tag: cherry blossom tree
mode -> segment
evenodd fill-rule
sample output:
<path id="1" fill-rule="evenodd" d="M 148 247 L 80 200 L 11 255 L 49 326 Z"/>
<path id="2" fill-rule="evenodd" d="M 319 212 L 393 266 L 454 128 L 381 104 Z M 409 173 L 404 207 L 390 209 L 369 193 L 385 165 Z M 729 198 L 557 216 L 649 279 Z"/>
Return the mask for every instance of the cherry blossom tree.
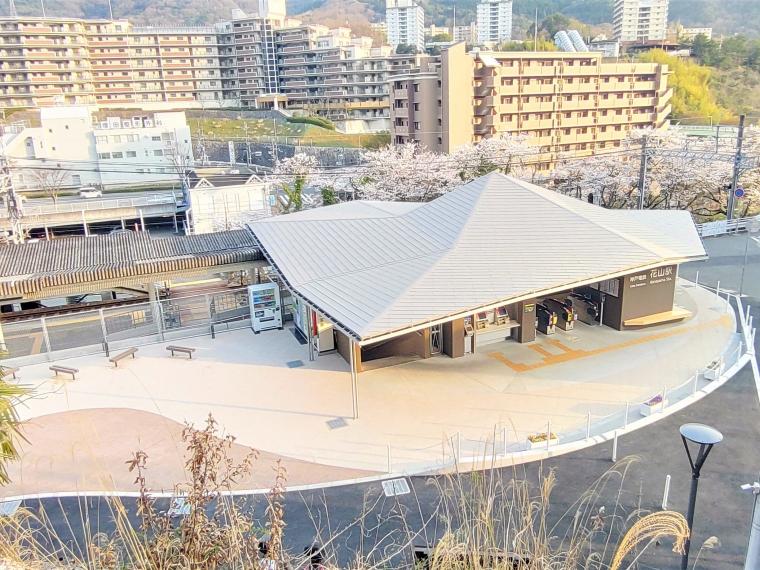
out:
<path id="1" fill-rule="evenodd" d="M 454 162 L 450 156 L 431 152 L 422 148 L 415 144 L 410 143 L 402 146 L 390 146 L 364 153 L 365 164 L 353 181 L 357 197 L 362 199 L 396 201 L 429 201 L 450 191 L 462 182 Z"/>
<path id="2" fill-rule="evenodd" d="M 535 171 L 535 165 L 539 156 L 539 148 L 530 144 L 527 136 L 521 135 L 504 135 L 483 140 L 477 144 L 466 145 L 459 148 L 451 155 L 459 170 L 459 176 L 464 181 L 469 181 L 494 171 L 522 178 L 530 178 Z"/>
<path id="3" fill-rule="evenodd" d="M 298 153 L 293 156 L 278 161 L 275 166 L 274 173 L 279 188 L 282 192 L 278 196 L 278 202 L 283 213 L 288 213 L 301 210 L 310 201 L 305 196 L 304 191 L 310 183 L 315 183 L 321 174 L 318 162 L 314 156 L 303 153 Z"/>

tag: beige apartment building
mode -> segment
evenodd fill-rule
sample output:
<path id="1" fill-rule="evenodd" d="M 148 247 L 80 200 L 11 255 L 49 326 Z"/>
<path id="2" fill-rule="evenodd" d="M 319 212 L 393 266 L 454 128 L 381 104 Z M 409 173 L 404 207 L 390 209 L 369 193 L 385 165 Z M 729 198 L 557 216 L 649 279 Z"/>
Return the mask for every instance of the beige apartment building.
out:
<path id="1" fill-rule="evenodd" d="M 155 103 L 168 103 L 178 106 L 193 104 L 217 104 L 222 98 L 221 73 L 216 31 L 212 28 L 135 28 L 127 21 L 31 18 L 2 18 L 0 22 L 0 106 L 42 106 L 66 104 L 92 104 L 122 106 L 143 106 Z"/>
<path id="2" fill-rule="evenodd" d="M 417 142 L 433 150 L 449 152 L 461 145 L 504 134 L 524 134 L 542 150 L 546 158 L 545 169 L 564 152 L 579 155 L 593 154 L 618 147 L 631 129 L 648 127 L 661 128 L 668 124 L 672 91 L 667 82 L 668 66 L 650 63 L 627 63 L 607 62 L 597 53 L 535 52 L 466 52 L 462 43 L 443 51 L 439 61 L 429 60 L 412 72 L 392 76 L 391 122 L 393 143 Z"/>

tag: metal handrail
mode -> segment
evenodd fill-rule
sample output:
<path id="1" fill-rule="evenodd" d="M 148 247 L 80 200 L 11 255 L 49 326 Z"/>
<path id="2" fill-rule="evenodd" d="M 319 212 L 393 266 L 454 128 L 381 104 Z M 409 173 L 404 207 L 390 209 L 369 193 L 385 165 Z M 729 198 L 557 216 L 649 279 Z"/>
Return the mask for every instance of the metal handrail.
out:
<path id="1" fill-rule="evenodd" d="M 149 206 L 176 203 L 176 198 L 174 194 L 163 194 L 153 196 L 134 198 L 127 198 L 101 199 L 96 201 L 90 200 L 84 200 L 80 202 L 66 202 L 40 206 L 24 206 L 22 209 L 24 216 L 33 216 L 66 213 L 73 213 L 85 211 L 95 211 L 122 208 L 134 208 L 144 206 Z M 0 209 L 0 218 L 8 218 L 8 212 L 4 209 Z"/>

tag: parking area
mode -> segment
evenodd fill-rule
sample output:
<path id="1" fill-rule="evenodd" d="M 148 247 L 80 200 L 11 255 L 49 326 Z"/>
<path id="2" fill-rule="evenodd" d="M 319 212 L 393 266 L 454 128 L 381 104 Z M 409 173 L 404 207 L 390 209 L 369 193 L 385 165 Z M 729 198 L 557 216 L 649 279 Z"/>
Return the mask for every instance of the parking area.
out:
<path id="1" fill-rule="evenodd" d="M 314 363 L 290 329 L 254 334 L 248 329 L 181 341 L 195 350 L 192 360 L 181 356 L 171 357 L 164 344 L 140 346 L 135 359 L 126 360 L 115 369 L 102 354 L 69 359 L 58 363 L 79 369 L 76 380 L 52 376 L 47 363 L 23 367 L 18 380 L 36 391 L 19 409 L 22 419 L 51 426 L 76 411 L 76 430 L 32 429 L 23 460 L 12 467 L 10 493 L 41 491 L 59 473 L 67 473 L 66 484 L 78 489 L 97 487 L 107 489 L 123 486 L 125 479 L 111 475 L 122 472 L 130 450 L 150 446 L 151 461 L 161 464 L 163 454 L 171 454 L 175 464 L 183 449 L 175 427 L 185 421 L 201 425 L 210 412 L 240 445 L 267 451 L 269 459 L 314 462 L 321 467 L 295 466 L 296 483 L 317 482 L 375 472 L 414 470 L 434 467 L 450 454 L 454 440 L 463 452 L 484 450 L 497 432 L 514 444 L 550 426 L 561 435 L 584 425 L 589 416 L 595 421 L 680 385 L 721 354 L 732 339 L 735 324 L 724 303 L 702 288 L 678 287 L 676 303 L 693 313 L 686 321 L 633 331 L 621 331 L 579 323 L 574 330 L 543 336 L 530 345 L 507 341 L 484 345 L 463 358 L 434 357 L 358 374 L 358 420 L 352 419 L 351 378 L 345 361 L 336 353 L 321 355 Z M 171 488 L 179 471 L 157 469 L 153 487 Z M 111 443 L 111 454 L 101 452 Z"/>

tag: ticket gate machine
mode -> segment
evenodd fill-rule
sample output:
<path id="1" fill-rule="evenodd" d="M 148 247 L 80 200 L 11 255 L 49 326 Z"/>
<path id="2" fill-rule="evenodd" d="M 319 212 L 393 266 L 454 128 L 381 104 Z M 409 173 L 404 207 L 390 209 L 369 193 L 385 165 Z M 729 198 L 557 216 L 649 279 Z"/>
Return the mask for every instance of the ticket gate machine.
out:
<path id="1" fill-rule="evenodd" d="M 572 301 L 565 300 L 561 300 L 554 298 L 545 298 L 542 302 L 549 310 L 555 312 L 558 318 L 557 325 L 561 330 L 572 330 L 577 316 L 572 304 Z"/>
<path id="2" fill-rule="evenodd" d="M 536 329 L 540 332 L 547 335 L 554 334 L 556 331 L 556 326 L 558 318 L 556 313 L 552 311 L 544 304 L 538 303 L 536 306 Z"/>
<path id="3" fill-rule="evenodd" d="M 600 311 L 599 306 L 591 297 L 578 293 L 573 293 L 568 296 L 568 300 L 571 300 L 576 311 L 577 317 L 580 322 L 591 325 L 595 325 L 599 324 Z"/>

